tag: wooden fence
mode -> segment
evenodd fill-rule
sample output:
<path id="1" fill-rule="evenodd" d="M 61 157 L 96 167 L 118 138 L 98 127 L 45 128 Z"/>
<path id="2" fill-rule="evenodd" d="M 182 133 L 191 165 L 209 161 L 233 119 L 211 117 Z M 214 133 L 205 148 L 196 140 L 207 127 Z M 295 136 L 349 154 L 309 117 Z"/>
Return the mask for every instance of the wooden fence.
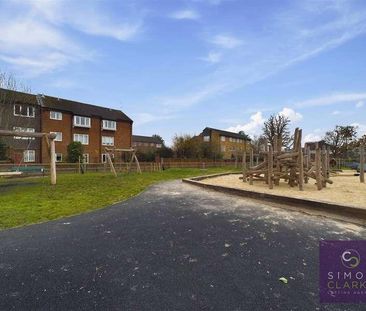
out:
<path id="1" fill-rule="evenodd" d="M 229 161 L 219 160 L 221 161 L 205 160 L 200 161 L 189 159 L 164 159 L 160 162 L 140 162 L 140 165 L 142 172 L 149 172 L 158 171 L 171 168 L 198 168 L 203 169 L 217 167 L 235 167 L 235 161 Z M 106 163 L 90 163 L 82 164 L 80 168 L 79 163 L 57 163 L 56 166 L 57 173 L 80 173 L 82 169 L 86 172 L 109 172 L 111 167 Z M 49 164 L 31 163 L 23 164 L 19 168 L 20 172 L 26 166 L 28 175 L 35 174 L 39 175 L 39 171 L 35 170 L 38 168 L 44 168 L 44 174 L 49 174 L 50 169 Z M 11 163 L 0 163 L 0 172 L 6 172 L 18 169 L 18 165 Z M 114 163 L 117 172 L 128 172 L 128 165 L 127 161 L 122 163 Z M 132 172 L 136 172 L 136 166 L 134 163 L 131 167 Z M 34 168 L 34 173 L 31 169 Z"/>

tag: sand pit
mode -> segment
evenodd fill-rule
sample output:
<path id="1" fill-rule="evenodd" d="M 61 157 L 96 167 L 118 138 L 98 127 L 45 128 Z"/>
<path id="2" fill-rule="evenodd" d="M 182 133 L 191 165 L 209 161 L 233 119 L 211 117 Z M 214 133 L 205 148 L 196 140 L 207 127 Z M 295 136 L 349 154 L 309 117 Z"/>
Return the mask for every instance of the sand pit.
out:
<path id="1" fill-rule="evenodd" d="M 291 188 L 283 181 L 281 181 L 279 186 L 274 186 L 274 189 L 269 189 L 265 183 L 261 181 L 254 182 L 254 184 L 245 183 L 238 177 L 242 176 L 238 174 L 233 174 L 200 180 L 202 183 L 222 186 L 253 191 L 275 195 L 292 197 L 296 198 L 314 200 L 324 202 L 353 206 L 366 209 L 366 184 L 361 184 L 359 181 L 359 177 L 348 174 L 346 175 L 340 174 L 336 176 L 332 176 L 333 184 L 327 184 L 327 187 L 319 191 L 315 185 L 315 180 L 310 179 L 308 184 L 304 184 L 304 191 L 299 191 L 297 187 Z"/>

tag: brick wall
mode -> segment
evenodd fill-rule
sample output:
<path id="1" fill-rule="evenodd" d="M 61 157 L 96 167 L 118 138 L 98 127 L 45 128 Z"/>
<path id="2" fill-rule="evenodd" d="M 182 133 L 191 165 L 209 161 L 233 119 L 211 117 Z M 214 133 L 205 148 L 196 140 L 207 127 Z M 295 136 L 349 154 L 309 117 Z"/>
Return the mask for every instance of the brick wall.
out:
<path id="1" fill-rule="evenodd" d="M 89 134 L 89 145 L 83 145 L 85 154 L 89 154 L 89 163 L 100 163 L 102 153 L 104 153 L 104 146 L 102 146 L 102 136 L 110 136 L 114 137 L 114 143 L 116 148 L 131 148 L 132 123 L 125 121 L 117 121 L 117 131 L 102 130 L 102 120 L 97 117 L 91 117 L 91 128 L 75 127 L 73 125 L 73 114 L 66 112 L 62 112 L 62 120 L 50 120 L 50 109 L 43 109 L 42 114 L 42 132 L 62 132 L 62 142 L 55 141 L 56 149 L 56 153 L 61 153 L 63 158 L 63 162 L 67 162 L 67 147 L 73 140 L 74 134 Z M 50 159 L 46 142 L 42 142 L 42 163 L 49 163 Z"/>

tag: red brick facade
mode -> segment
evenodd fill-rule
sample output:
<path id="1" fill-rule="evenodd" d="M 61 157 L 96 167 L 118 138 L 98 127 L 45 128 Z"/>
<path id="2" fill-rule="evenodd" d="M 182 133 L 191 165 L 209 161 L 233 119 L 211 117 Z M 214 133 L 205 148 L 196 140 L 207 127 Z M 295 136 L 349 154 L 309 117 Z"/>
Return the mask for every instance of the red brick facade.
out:
<path id="1" fill-rule="evenodd" d="M 74 141 L 74 134 L 87 134 L 89 137 L 89 141 L 87 145 L 83 145 L 84 149 L 84 154 L 89 154 L 89 163 L 100 163 L 102 160 L 102 155 L 106 146 L 102 146 L 102 136 L 114 137 L 114 148 L 131 148 L 132 126 L 132 121 L 116 121 L 116 130 L 102 130 L 102 117 L 90 117 L 91 121 L 90 128 L 79 127 L 74 125 L 73 120 L 74 116 L 72 113 L 54 109 L 42 108 L 41 121 L 42 132 L 62 132 L 62 141 L 56 141 L 56 154 L 62 154 L 62 162 L 67 162 L 67 146 Z M 42 163 L 50 163 L 50 158 L 46 141 L 42 141 Z M 57 111 L 62 113 L 62 120 L 54 120 L 50 118 L 50 111 Z"/>

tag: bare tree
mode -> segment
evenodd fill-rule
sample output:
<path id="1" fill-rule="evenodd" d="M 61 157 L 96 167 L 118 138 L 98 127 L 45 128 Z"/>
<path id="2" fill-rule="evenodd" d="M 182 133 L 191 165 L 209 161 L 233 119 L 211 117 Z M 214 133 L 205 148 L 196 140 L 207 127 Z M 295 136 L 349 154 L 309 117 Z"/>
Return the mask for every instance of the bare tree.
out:
<path id="1" fill-rule="evenodd" d="M 26 86 L 23 82 L 21 82 L 14 77 L 14 75 L 4 72 L 0 72 L 0 128 L 8 129 L 9 123 L 9 118 L 7 112 L 9 110 L 9 106 L 13 105 L 17 99 L 16 93 L 12 91 L 28 93 L 32 92 L 31 91 L 30 87 Z M 19 124 L 21 121 L 23 125 L 25 120 L 19 120 Z"/>
<path id="2" fill-rule="evenodd" d="M 292 141 L 292 137 L 289 130 L 290 119 L 282 115 L 271 115 L 268 119 L 264 124 L 263 129 L 263 136 L 267 139 L 270 144 L 274 145 L 274 138 L 277 134 L 277 137 L 282 139 L 282 145 L 285 147 L 289 147 Z"/>

